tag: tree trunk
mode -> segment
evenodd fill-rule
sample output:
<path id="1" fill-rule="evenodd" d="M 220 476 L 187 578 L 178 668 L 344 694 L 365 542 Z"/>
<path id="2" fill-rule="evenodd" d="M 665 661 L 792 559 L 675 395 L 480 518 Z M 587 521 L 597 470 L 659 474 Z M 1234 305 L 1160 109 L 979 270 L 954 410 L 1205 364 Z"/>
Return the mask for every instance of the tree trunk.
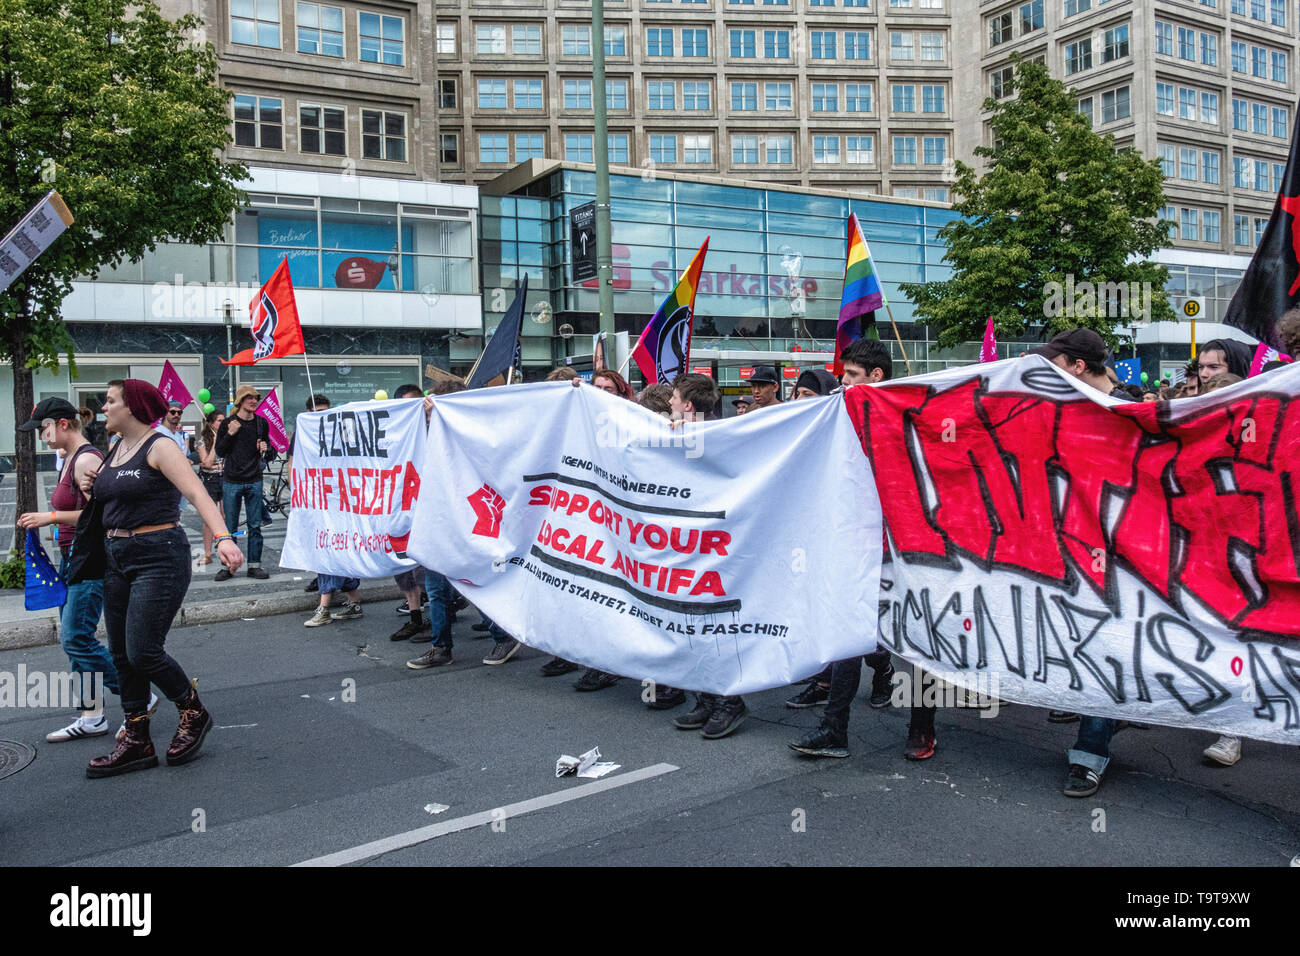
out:
<path id="1" fill-rule="evenodd" d="M 34 406 L 33 373 L 27 366 L 26 319 L 29 299 L 25 293 L 20 293 L 18 314 L 10 326 L 15 426 L 27 421 Z M 35 455 L 36 432 L 16 430 L 14 476 L 16 483 L 17 515 L 37 510 Z M 15 543 L 22 541 L 22 536 L 16 531 Z"/>

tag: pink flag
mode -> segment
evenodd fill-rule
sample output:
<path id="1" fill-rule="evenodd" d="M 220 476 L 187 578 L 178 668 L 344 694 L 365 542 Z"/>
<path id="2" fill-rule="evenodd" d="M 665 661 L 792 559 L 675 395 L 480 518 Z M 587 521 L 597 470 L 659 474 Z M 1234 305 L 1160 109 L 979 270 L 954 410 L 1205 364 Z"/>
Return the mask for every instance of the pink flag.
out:
<path id="1" fill-rule="evenodd" d="M 167 401 L 177 400 L 186 406 L 193 402 L 193 398 L 183 383 L 181 379 L 169 361 L 165 361 L 161 379 L 158 387 Z"/>
<path id="2" fill-rule="evenodd" d="M 1261 373 L 1264 365 L 1272 361 L 1292 362 L 1293 360 L 1290 356 L 1280 352 L 1262 342 L 1256 348 L 1248 377 L 1252 377 Z"/>
<path id="3" fill-rule="evenodd" d="M 987 322 L 980 353 L 980 362 L 983 363 L 997 361 L 996 343 L 994 326 L 992 317 L 990 315 Z"/>
<path id="4" fill-rule="evenodd" d="M 288 437 L 285 431 L 280 404 L 274 387 L 256 408 L 254 412 L 265 419 L 268 423 L 270 444 L 280 453 L 285 453 L 288 448 Z"/>

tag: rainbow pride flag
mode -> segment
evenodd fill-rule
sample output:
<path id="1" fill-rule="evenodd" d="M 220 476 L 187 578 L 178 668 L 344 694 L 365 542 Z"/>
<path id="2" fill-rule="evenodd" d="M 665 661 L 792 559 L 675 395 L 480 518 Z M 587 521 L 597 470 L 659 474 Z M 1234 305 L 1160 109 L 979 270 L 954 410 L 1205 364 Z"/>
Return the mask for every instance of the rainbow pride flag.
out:
<path id="1" fill-rule="evenodd" d="M 842 297 L 836 335 L 835 356 L 835 374 L 842 374 L 843 370 L 839 357 L 843 349 L 866 334 L 875 339 L 874 312 L 887 303 L 873 264 L 869 249 L 856 215 L 851 213 L 848 219 L 846 264 Z"/>
<path id="2" fill-rule="evenodd" d="M 693 258 L 674 289 L 663 302 L 642 333 L 632 353 L 647 384 L 671 384 L 678 374 L 686 370 L 689 359 L 695 297 L 709 241 L 707 237 Z"/>

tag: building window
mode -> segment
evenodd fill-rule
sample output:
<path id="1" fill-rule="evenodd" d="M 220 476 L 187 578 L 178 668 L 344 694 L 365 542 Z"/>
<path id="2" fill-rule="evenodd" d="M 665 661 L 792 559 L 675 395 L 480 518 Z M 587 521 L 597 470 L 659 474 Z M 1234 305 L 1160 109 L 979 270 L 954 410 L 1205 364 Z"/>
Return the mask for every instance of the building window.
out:
<path id="1" fill-rule="evenodd" d="M 1185 240 L 1199 241 L 1200 237 L 1199 216 L 1198 210 L 1186 208 L 1181 208 L 1181 238 Z"/>
<path id="2" fill-rule="evenodd" d="M 1065 49 L 1066 55 L 1065 71 L 1067 75 L 1072 75 L 1078 72 L 1092 68 L 1092 61 L 1091 38 L 1085 38 L 1075 43 L 1067 45 Z"/>
<path id="3" fill-rule="evenodd" d="M 892 112 L 896 114 L 915 112 L 915 87 L 911 84 L 893 84 L 891 89 L 892 99 Z"/>
<path id="4" fill-rule="evenodd" d="M 838 112 L 838 84 L 832 83 L 811 83 L 812 108 L 813 112 Z"/>
<path id="5" fill-rule="evenodd" d="M 653 163 L 672 164 L 677 162 L 677 138 L 675 134 L 651 134 L 649 138 L 650 148 L 650 157 Z"/>
<path id="6" fill-rule="evenodd" d="M 457 80 L 453 78 L 445 78 L 437 80 L 438 100 L 438 109 L 454 110 L 457 108 Z"/>
<path id="7" fill-rule="evenodd" d="M 921 61 L 940 62 L 945 61 L 945 35 L 941 33 L 922 33 L 921 38 Z"/>
<path id="8" fill-rule="evenodd" d="M 1157 20 L 1155 26 L 1156 54 L 1174 56 L 1173 35 L 1173 29 L 1172 24 Z"/>
<path id="9" fill-rule="evenodd" d="M 545 157 L 544 134 L 538 133 L 526 133 L 524 134 L 514 134 L 514 162 L 519 163 L 535 158 L 541 159 Z"/>
<path id="10" fill-rule="evenodd" d="M 1201 92 L 1201 118 L 1202 122 L 1212 125 L 1217 126 L 1219 122 L 1218 117 L 1218 93 Z"/>
<path id="11" fill-rule="evenodd" d="M 1079 113 L 1087 118 L 1090 126 L 1095 125 L 1094 114 L 1094 102 L 1093 97 L 1085 97 L 1078 100 L 1077 109 Z"/>
<path id="12" fill-rule="evenodd" d="M 1220 184 L 1220 153 L 1213 151 L 1203 151 L 1201 155 L 1202 164 L 1202 179 L 1206 184 Z"/>
<path id="13" fill-rule="evenodd" d="M 609 164 L 630 165 L 629 135 L 625 133 L 609 134 L 607 138 L 608 150 L 608 160 Z"/>
<path id="14" fill-rule="evenodd" d="M 922 90 L 923 113 L 940 114 L 946 113 L 945 94 L 945 87 L 941 85 L 923 85 Z"/>
<path id="15" fill-rule="evenodd" d="M 1265 104 L 1251 103 L 1252 128 L 1251 132 L 1261 135 L 1267 135 L 1269 132 L 1269 115 L 1268 108 Z"/>
<path id="16" fill-rule="evenodd" d="M 457 26 L 454 22 L 448 23 L 440 21 L 437 25 L 436 40 L 436 52 L 439 57 L 455 57 L 457 53 Z"/>
<path id="17" fill-rule="evenodd" d="M 647 43 L 646 56 L 657 56 L 670 57 L 674 55 L 674 38 L 672 28 L 647 28 Z"/>
<path id="18" fill-rule="evenodd" d="M 757 109 L 757 83 L 731 82 L 731 110 L 736 111 L 753 111 Z"/>
<path id="19" fill-rule="evenodd" d="M 564 25 L 562 29 L 562 55 L 590 56 L 591 52 L 590 26 Z M 666 31 L 669 35 L 669 53 L 671 53 L 671 31 Z"/>
<path id="20" fill-rule="evenodd" d="M 395 162 L 406 162 L 406 118 L 404 114 L 394 112 L 362 109 L 361 113 L 362 123 L 362 156 L 369 159 L 380 159 Z"/>
<path id="21" fill-rule="evenodd" d="M 890 53 L 892 61 L 910 61 L 914 59 L 914 36 L 909 32 L 901 32 L 891 31 L 890 38 Z"/>
<path id="22" fill-rule="evenodd" d="M 1284 84 L 1287 83 L 1287 54 L 1284 52 L 1271 52 L 1272 72 L 1272 79 L 1276 82 Z"/>
<path id="23" fill-rule="evenodd" d="M 813 136 L 813 162 L 820 164 L 838 164 L 840 160 L 839 147 L 839 136 Z"/>
<path id="24" fill-rule="evenodd" d="M 404 20 L 400 17 L 359 12 L 360 57 L 363 62 L 373 62 L 388 65 L 401 66 L 404 62 Z"/>
<path id="25" fill-rule="evenodd" d="M 1248 131 L 1248 105 L 1247 101 L 1236 99 L 1232 99 L 1233 129 L 1237 131 Z"/>
<path id="26" fill-rule="evenodd" d="M 1268 75 L 1267 65 L 1268 63 L 1268 51 L 1260 47 L 1251 47 L 1251 75 L 1257 78 L 1266 79 Z"/>
<path id="27" fill-rule="evenodd" d="M 543 108 L 543 81 L 539 79 L 514 79 L 513 84 L 513 107 L 517 110 L 539 110 Z"/>
<path id="28" fill-rule="evenodd" d="M 819 31 L 813 30 L 811 34 L 811 59 L 836 59 L 836 34 L 832 31 Z"/>
<path id="29" fill-rule="evenodd" d="M 1180 118 L 1194 121 L 1198 119 L 1197 108 L 1197 103 L 1198 95 L 1196 90 L 1181 87 L 1178 89 L 1179 105 L 1179 114 Z"/>
<path id="30" fill-rule="evenodd" d="M 1289 134 L 1289 110 L 1285 107 L 1272 107 L 1272 136 L 1279 138 L 1286 139 Z"/>
<path id="31" fill-rule="evenodd" d="M 1203 33 L 1200 35 L 1201 51 L 1201 61 L 1203 65 L 1217 67 L 1218 61 L 1218 36 L 1214 34 Z"/>
<path id="32" fill-rule="evenodd" d="M 1216 211 L 1204 211 L 1202 214 L 1203 226 L 1203 241 L 1216 244 L 1221 242 L 1220 227 L 1220 213 Z"/>
<path id="33" fill-rule="evenodd" d="M 1067 18 L 1089 10 L 1092 4 L 1090 0 L 1065 0 L 1064 7 L 1064 16 Z"/>
<path id="34" fill-rule="evenodd" d="M 612 27 L 606 26 L 604 30 L 604 51 L 606 56 L 626 56 L 626 28 L 621 26 Z"/>
<path id="35" fill-rule="evenodd" d="M 990 94 L 995 99 L 1001 99 L 1010 94 L 1013 78 L 1013 68 L 1008 66 L 990 74 Z"/>
<path id="36" fill-rule="evenodd" d="M 1195 62 L 1196 58 L 1196 31 L 1189 28 L 1178 27 L 1178 57 L 1183 60 Z"/>
<path id="37" fill-rule="evenodd" d="M 990 46 L 1000 45 L 1013 39 L 1012 26 L 1013 15 L 1010 11 L 990 18 Z"/>
<path id="38" fill-rule="evenodd" d="M 731 139 L 732 155 L 732 165 L 738 165 L 758 164 L 758 137 L 750 135 L 733 135 Z"/>
<path id="39" fill-rule="evenodd" d="M 709 53 L 708 31 L 704 29 L 682 29 L 681 36 L 682 55 L 686 57 L 707 57 Z"/>
<path id="40" fill-rule="evenodd" d="M 1102 62 L 1106 63 L 1128 56 L 1130 52 L 1129 35 L 1129 26 L 1125 24 L 1118 27 L 1105 31 L 1104 38 L 1104 46 Z"/>
<path id="41" fill-rule="evenodd" d="M 299 145 L 300 151 L 320 154 L 341 156 L 346 155 L 345 110 L 341 108 L 314 106 L 300 104 L 299 111 L 300 138 Z"/>
<path id="42" fill-rule="evenodd" d="M 924 137 L 923 142 L 924 153 L 923 157 L 925 165 L 943 165 L 946 161 L 946 137 Z"/>
<path id="43" fill-rule="evenodd" d="M 480 55 L 502 55 L 506 53 L 506 35 L 505 26 L 495 25 L 478 24 L 476 28 L 476 53 Z"/>
<path id="44" fill-rule="evenodd" d="M 594 163 L 593 134 L 565 134 L 564 138 L 565 160 L 574 162 L 589 163 Z"/>
<path id="45" fill-rule="evenodd" d="M 1112 91 L 1108 91 L 1102 94 L 1102 123 L 1105 124 L 1130 117 L 1130 88 L 1126 86 Z"/>
<path id="46" fill-rule="evenodd" d="M 607 80 L 606 85 L 607 110 L 628 111 L 628 84 L 626 80 Z"/>
<path id="47" fill-rule="evenodd" d="M 708 81 L 682 81 L 682 109 L 687 110 L 711 110 L 711 87 Z"/>
<path id="48" fill-rule="evenodd" d="M 299 2 L 296 7 L 297 51 L 301 53 L 342 58 L 344 54 L 343 8 L 312 3 Z"/>
<path id="49" fill-rule="evenodd" d="M 1285 28 L 1286 24 L 1286 4 L 1285 0 L 1270 0 L 1270 21 L 1272 25 Z"/>
<path id="50" fill-rule="evenodd" d="M 512 53 L 519 56 L 538 55 L 542 54 L 542 27 L 538 24 L 531 25 L 513 25 L 511 31 L 511 45 Z"/>
<path id="51" fill-rule="evenodd" d="M 1251 160 L 1238 156 L 1233 158 L 1233 178 L 1234 188 L 1241 189 L 1253 189 L 1253 176 Z"/>
<path id="52" fill-rule="evenodd" d="M 1033 2 L 1022 4 L 1019 9 L 1020 17 L 1020 27 L 1022 35 L 1044 28 L 1044 5 L 1043 0 L 1033 0 Z"/>
<path id="53" fill-rule="evenodd" d="M 790 55 L 789 46 L 789 30 L 765 30 L 764 35 L 764 57 L 768 59 L 788 59 Z"/>
<path id="54" fill-rule="evenodd" d="M 477 109 L 506 109 L 506 82 L 503 78 L 498 80 L 488 79 L 478 79 L 477 84 Z"/>
<path id="55" fill-rule="evenodd" d="M 732 29 L 729 33 L 729 39 L 730 57 L 735 58 L 756 58 L 756 49 L 755 30 L 746 30 Z"/>
<path id="56" fill-rule="evenodd" d="M 233 43 L 259 46 L 280 49 L 280 15 L 279 0 L 231 0 L 231 39 Z"/>
<path id="57" fill-rule="evenodd" d="M 1180 148 L 1178 152 L 1179 156 L 1179 166 L 1178 177 L 1183 180 L 1198 181 L 1199 175 L 1198 150 L 1191 148 Z"/>
<path id="58" fill-rule="evenodd" d="M 1170 84 L 1157 82 L 1156 87 L 1156 110 L 1159 115 L 1174 115 L 1174 87 Z"/>
<path id="59" fill-rule="evenodd" d="M 1248 246 L 1252 245 L 1251 241 L 1250 224 L 1250 217 L 1245 215 L 1238 214 L 1234 214 L 1234 244 L 1241 246 Z"/>
<path id="60" fill-rule="evenodd" d="M 563 80 L 563 101 L 565 110 L 592 110 L 592 80 Z"/>
<path id="61" fill-rule="evenodd" d="M 894 136 L 893 141 L 893 165 L 916 165 L 916 138 L 912 136 Z"/>
<path id="62" fill-rule="evenodd" d="M 845 58 L 852 60 L 871 60 L 871 34 L 867 31 L 846 31 L 843 36 L 844 42 Z"/>
<path id="63" fill-rule="evenodd" d="M 874 136 L 865 135 L 863 136 L 846 136 L 845 141 L 845 162 L 852 164 L 874 164 Z"/>
<path id="64" fill-rule="evenodd" d="M 1161 167 L 1163 175 L 1167 178 L 1173 178 L 1175 174 L 1175 147 L 1168 145 L 1158 145 L 1157 150 L 1159 163 Z"/>
<path id="65" fill-rule="evenodd" d="M 674 81 L 648 81 L 647 86 L 647 109 L 652 110 L 676 110 L 676 101 L 675 97 L 676 87 Z"/>
<path id="66" fill-rule="evenodd" d="M 459 136 L 455 133 L 444 133 L 440 135 L 439 148 L 439 160 L 441 164 L 454 166 L 459 165 Z"/>
<path id="67" fill-rule="evenodd" d="M 771 111 L 788 111 L 792 109 L 792 84 L 788 82 L 770 82 L 764 84 L 765 98 L 765 109 Z"/>
<path id="68" fill-rule="evenodd" d="M 776 165 L 791 165 L 793 161 L 793 135 L 770 135 L 766 137 L 765 154 L 765 160 L 767 164 Z"/>
<path id="69" fill-rule="evenodd" d="M 712 164 L 712 135 L 684 135 L 683 140 L 683 162 L 687 164 Z"/>
<path id="70" fill-rule="evenodd" d="M 947 187 L 926 187 L 923 191 L 923 198 L 928 201 L 941 202 L 948 202 L 948 191 Z"/>
<path id="71" fill-rule="evenodd" d="M 872 112 L 872 88 L 870 84 L 862 83 L 845 83 L 845 107 L 847 112 Z"/>
<path id="72" fill-rule="evenodd" d="M 246 147 L 278 150 L 283 148 L 283 105 L 281 99 L 237 94 L 234 98 L 234 110 L 235 128 L 234 145 Z"/>

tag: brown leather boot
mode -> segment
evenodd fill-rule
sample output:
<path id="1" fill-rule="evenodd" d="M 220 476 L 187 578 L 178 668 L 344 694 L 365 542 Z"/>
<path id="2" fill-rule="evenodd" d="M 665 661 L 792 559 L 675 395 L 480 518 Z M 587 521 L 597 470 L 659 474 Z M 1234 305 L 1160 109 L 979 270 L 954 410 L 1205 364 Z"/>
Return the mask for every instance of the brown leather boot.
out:
<path id="1" fill-rule="evenodd" d="M 167 751 L 167 764 L 172 765 L 184 764 L 196 758 L 199 754 L 204 738 L 213 725 L 213 718 L 200 701 L 196 691 L 197 679 L 193 679 L 190 694 L 185 700 L 177 703 L 180 718 L 177 730 Z"/>
<path id="2" fill-rule="evenodd" d="M 89 778 L 100 778 L 158 766 L 158 761 L 150 734 L 150 716 L 146 710 L 127 715 L 124 734 L 117 742 L 112 754 L 95 758 L 88 764 L 86 773 Z"/>

